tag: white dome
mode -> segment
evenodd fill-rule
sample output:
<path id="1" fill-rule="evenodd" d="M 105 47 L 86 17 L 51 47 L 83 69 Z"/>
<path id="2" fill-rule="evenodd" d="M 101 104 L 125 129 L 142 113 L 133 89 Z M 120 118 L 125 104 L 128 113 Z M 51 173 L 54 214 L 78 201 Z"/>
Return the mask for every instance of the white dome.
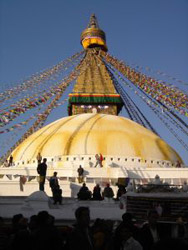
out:
<path id="1" fill-rule="evenodd" d="M 62 118 L 42 128 L 30 136 L 19 145 L 13 152 L 14 161 L 27 160 L 25 161 L 36 159 L 38 153 L 40 152 L 43 157 L 48 157 L 76 155 L 94 155 L 99 152 L 105 155 L 110 155 L 128 157 L 140 157 L 145 159 L 150 158 L 175 162 L 181 159 L 177 153 L 165 142 L 159 137 L 151 131 L 132 121 L 123 117 L 104 114 L 82 114 Z"/>

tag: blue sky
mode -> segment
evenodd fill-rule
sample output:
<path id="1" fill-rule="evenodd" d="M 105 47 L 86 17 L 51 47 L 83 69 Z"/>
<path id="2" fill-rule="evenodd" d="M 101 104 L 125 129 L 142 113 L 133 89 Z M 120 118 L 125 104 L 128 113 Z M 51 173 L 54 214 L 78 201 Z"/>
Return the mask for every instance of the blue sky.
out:
<path id="1" fill-rule="evenodd" d="M 16 84 L 25 78 L 31 75 L 55 64 L 81 50 L 80 39 L 80 34 L 87 25 L 91 14 L 95 13 L 98 19 L 99 24 L 106 34 L 109 51 L 114 56 L 131 64 L 137 64 L 144 67 L 148 66 L 154 70 L 160 70 L 183 81 L 188 82 L 188 72 L 187 68 L 188 62 L 188 32 L 187 28 L 188 22 L 188 0 L 97 0 L 93 1 L 87 0 L 8 0 L 0 0 L 0 86 L 3 90 L 8 86 Z M 169 140 L 168 143 L 174 146 L 188 165 L 187 153 Z M 186 92 L 188 89 L 188 85 L 181 86 Z M 67 115 L 64 111 L 63 116 Z"/>

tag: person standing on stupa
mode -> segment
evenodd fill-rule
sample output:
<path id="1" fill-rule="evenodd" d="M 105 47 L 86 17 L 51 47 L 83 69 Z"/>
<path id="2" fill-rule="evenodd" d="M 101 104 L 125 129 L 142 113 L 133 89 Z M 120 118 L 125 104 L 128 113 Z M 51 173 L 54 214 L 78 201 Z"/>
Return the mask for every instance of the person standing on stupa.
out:
<path id="1" fill-rule="evenodd" d="M 96 160 L 96 163 L 94 167 L 97 167 L 99 165 L 101 167 L 103 167 L 102 164 L 101 158 L 102 159 L 100 156 L 101 155 L 96 154 L 95 156 Z"/>
<path id="2" fill-rule="evenodd" d="M 97 183 L 93 190 L 93 200 L 102 200 L 101 191 L 100 185 L 98 184 Z"/>
<path id="3" fill-rule="evenodd" d="M 55 189 L 53 191 L 53 196 L 54 204 L 55 204 L 59 203 L 61 206 L 62 202 L 62 190 L 58 184 Z"/>
<path id="4" fill-rule="evenodd" d="M 82 183 L 83 182 L 84 174 L 84 170 L 81 165 L 80 165 L 78 169 L 77 168 L 78 175 L 78 179 L 79 183 Z"/>
<path id="5" fill-rule="evenodd" d="M 57 188 L 59 184 L 57 174 L 57 172 L 55 172 L 54 171 L 53 176 L 50 177 L 49 184 L 53 195 L 55 189 Z"/>
<path id="6" fill-rule="evenodd" d="M 100 155 L 100 167 L 103 167 L 103 164 L 102 163 L 104 159 L 102 154 L 100 153 L 99 157 Z"/>
<path id="7" fill-rule="evenodd" d="M 105 189 L 104 187 L 103 196 L 104 200 L 109 201 L 111 201 L 114 196 L 114 193 L 112 188 L 111 188 L 109 183 L 107 183 Z"/>
<path id="8" fill-rule="evenodd" d="M 37 156 L 37 159 L 38 163 L 41 163 L 42 159 L 42 156 L 40 152 L 39 152 Z"/>
<path id="9" fill-rule="evenodd" d="M 44 158 L 42 163 L 39 164 L 37 168 L 37 171 L 39 175 L 39 189 L 40 191 L 44 191 L 44 187 L 46 175 L 47 167 L 47 163 L 46 165 L 47 160 L 48 159 Z"/>
<path id="10" fill-rule="evenodd" d="M 181 162 L 178 160 L 176 163 L 176 168 L 181 168 L 182 166 L 181 167 Z"/>
<path id="11" fill-rule="evenodd" d="M 13 156 L 11 155 L 10 154 L 9 163 L 8 165 L 11 166 L 13 165 Z"/>
<path id="12" fill-rule="evenodd" d="M 9 163 L 7 159 L 6 159 L 3 165 L 3 167 L 9 167 Z"/>

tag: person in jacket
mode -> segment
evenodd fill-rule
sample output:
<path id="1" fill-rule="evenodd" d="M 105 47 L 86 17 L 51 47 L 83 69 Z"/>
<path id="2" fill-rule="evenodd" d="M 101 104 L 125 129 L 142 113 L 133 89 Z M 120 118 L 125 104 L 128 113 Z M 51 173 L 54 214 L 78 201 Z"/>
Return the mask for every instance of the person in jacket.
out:
<path id="1" fill-rule="evenodd" d="M 47 160 L 48 159 L 44 158 L 42 163 L 38 164 L 37 171 L 39 175 L 39 189 L 40 191 L 44 191 L 44 188 L 46 176 L 47 168 L 47 163 L 46 165 Z"/>
<path id="2" fill-rule="evenodd" d="M 109 183 L 107 183 L 105 189 L 104 187 L 103 196 L 104 199 L 109 201 L 110 200 L 114 197 L 114 193 L 112 188 L 111 188 Z"/>

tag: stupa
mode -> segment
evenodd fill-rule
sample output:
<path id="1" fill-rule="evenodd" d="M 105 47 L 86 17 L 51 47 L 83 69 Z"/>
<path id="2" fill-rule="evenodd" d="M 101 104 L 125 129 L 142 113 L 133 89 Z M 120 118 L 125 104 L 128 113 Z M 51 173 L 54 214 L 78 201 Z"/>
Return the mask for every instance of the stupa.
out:
<path id="1" fill-rule="evenodd" d="M 64 191 L 64 196 L 75 196 L 77 190 L 80 185 L 77 180 L 77 169 L 81 164 L 85 171 L 85 182 L 91 189 L 97 182 L 104 186 L 108 181 L 115 190 L 117 182 L 129 178 L 139 182 L 146 182 L 154 178 L 158 174 L 161 179 L 170 181 L 172 184 L 176 179 L 181 182 L 181 178 L 188 179 L 188 172 L 186 168 L 177 169 L 175 166 L 177 161 L 183 163 L 178 153 L 156 134 L 152 131 L 133 121 L 127 118 L 118 115 L 124 105 L 121 96 L 118 92 L 110 72 L 103 60 L 100 60 L 100 54 L 108 52 L 105 33 L 99 27 L 95 15 L 92 15 L 88 26 L 81 34 L 81 43 L 85 51 L 85 55 L 82 65 L 83 70 L 81 69 L 72 92 L 69 95 L 68 112 L 69 116 L 59 119 L 40 129 L 29 136 L 14 149 L 12 154 L 14 161 L 14 166 L 6 168 L 1 168 L 0 174 L 25 176 L 28 178 L 37 176 L 36 166 L 38 153 L 47 159 L 48 169 L 47 176 L 51 176 L 56 170 Z M 25 183 L 24 192 L 20 193 L 18 186 L 18 180 L 0 180 L 1 191 L 0 195 L 27 195 L 38 189 L 38 184 L 36 178 Z M 103 168 L 94 168 L 96 154 L 102 154 L 104 159 L 103 164 Z M 46 192 L 50 192 L 47 181 L 46 183 Z"/>

